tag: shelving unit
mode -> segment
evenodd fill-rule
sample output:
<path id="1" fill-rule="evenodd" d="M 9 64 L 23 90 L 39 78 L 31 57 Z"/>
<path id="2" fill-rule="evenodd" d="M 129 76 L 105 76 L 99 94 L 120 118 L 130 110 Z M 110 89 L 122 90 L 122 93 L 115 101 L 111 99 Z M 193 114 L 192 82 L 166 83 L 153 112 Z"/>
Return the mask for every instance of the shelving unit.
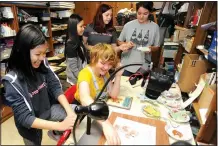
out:
<path id="1" fill-rule="evenodd" d="M 199 21 L 198 26 L 196 26 L 195 38 L 191 47 L 190 52 L 187 52 L 183 46 L 181 44 L 176 55 L 175 60 L 175 66 L 177 66 L 181 61 L 183 53 L 189 53 L 191 54 L 198 53 L 197 49 L 195 48 L 199 45 L 202 45 L 206 38 L 207 31 L 203 30 L 201 27 L 201 25 L 211 22 L 217 21 L 216 20 L 216 18 L 214 14 L 218 13 L 217 12 L 216 6 L 217 6 L 216 2 L 211 2 L 213 1 L 207 2 L 201 2 L 200 4 L 197 2 L 190 2 L 189 8 L 188 9 L 187 16 L 185 22 L 184 27 L 188 27 L 189 24 L 191 19 L 191 15 L 193 15 L 193 12 L 197 9 L 201 9 L 202 7 L 202 11 L 201 16 Z"/>
<path id="2" fill-rule="evenodd" d="M 13 4 L 1 3 L 0 2 L 0 7 L 11 7 L 12 12 L 13 14 L 13 18 L 8 19 L 6 18 L 0 20 L 0 24 L 7 23 L 7 24 L 9 27 L 17 32 L 18 30 L 17 23 L 16 23 L 17 21 L 15 16 L 16 16 L 15 10 L 15 6 Z M 13 115 L 12 110 L 11 108 L 3 104 L 2 98 L 3 98 L 4 89 L 2 85 L 0 87 L 0 111 L 1 109 L 0 118 L 1 123 L 3 122 Z M 14 38 L 14 36 L 0 36 L 1 55 L 1 66 L 4 66 L 4 62 L 8 60 L 7 59 L 9 56 L 9 54 L 5 54 L 4 52 L 8 52 L 3 50 L 5 46 L 8 50 L 8 47 L 1 44 L 6 44 L 6 41 L 10 40 Z M 1 67 L 1 76 L 5 75 L 4 74 L 4 71 Z"/>

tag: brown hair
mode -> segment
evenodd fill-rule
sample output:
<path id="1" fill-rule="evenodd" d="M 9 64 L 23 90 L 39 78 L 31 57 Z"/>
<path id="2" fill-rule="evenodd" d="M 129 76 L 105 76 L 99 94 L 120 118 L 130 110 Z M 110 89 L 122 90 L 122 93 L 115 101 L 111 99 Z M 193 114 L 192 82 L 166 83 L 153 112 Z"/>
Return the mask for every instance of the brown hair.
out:
<path id="1" fill-rule="evenodd" d="M 113 8 L 109 5 L 105 4 L 101 4 L 98 8 L 95 16 L 93 20 L 94 30 L 99 33 L 103 33 L 115 31 L 115 29 L 113 25 L 113 17 L 111 20 L 108 25 L 107 23 L 106 26 L 103 21 L 103 17 L 102 14 L 111 9 Z"/>
<path id="2" fill-rule="evenodd" d="M 118 57 L 116 52 L 112 47 L 112 46 L 108 44 L 99 43 L 92 47 L 92 49 L 90 51 L 90 65 L 94 65 L 99 61 L 97 60 L 101 59 L 106 62 L 107 61 L 109 61 L 113 67 L 116 67 L 118 62 Z"/>

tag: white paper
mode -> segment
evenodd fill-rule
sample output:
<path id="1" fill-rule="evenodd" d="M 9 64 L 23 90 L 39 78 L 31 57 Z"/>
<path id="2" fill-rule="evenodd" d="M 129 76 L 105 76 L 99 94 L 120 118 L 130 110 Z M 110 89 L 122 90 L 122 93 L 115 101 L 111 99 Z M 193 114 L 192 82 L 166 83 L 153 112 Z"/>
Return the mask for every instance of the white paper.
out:
<path id="1" fill-rule="evenodd" d="M 184 109 L 194 101 L 200 94 L 203 90 L 206 83 L 205 82 L 201 77 L 200 80 L 197 86 L 197 87 L 194 92 L 189 93 L 189 97 L 191 97 L 183 103 L 182 108 Z"/>
<path id="2" fill-rule="evenodd" d="M 118 117 L 117 117 L 115 121 L 113 126 L 114 126 L 117 131 L 119 136 L 121 140 L 121 145 L 156 145 L 156 127 L 145 124 L 144 124 L 130 120 Z"/>
<path id="3" fill-rule="evenodd" d="M 203 124 L 205 124 L 206 120 L 206 114 L 208 109 L 206 108 L 203 108 L 199 109 L 199 110 L 201 118 Z"/>
<path id="4" fill-rule="evenodd" d="M 137 49 L 144 52 L 150 52 L 152 50 L 148 47 L 138 47 Z"/>

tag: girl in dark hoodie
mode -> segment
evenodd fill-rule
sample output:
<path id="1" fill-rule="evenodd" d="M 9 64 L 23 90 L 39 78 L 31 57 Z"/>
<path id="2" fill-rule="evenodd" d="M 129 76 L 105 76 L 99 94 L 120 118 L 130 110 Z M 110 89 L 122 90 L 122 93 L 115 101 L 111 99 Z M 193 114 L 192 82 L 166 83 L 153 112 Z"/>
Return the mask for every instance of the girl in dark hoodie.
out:
<path id="1" fill-rule="evenodd" d="M 76 116 L 73 110 L 73 106 L 69 104 L 65 96 L 64 96 L 60 82 L 56 75 L 50 68 L 48 63 L 46 59 L 46 52 L 48 48 L 48 44 L 44 35 L 37 27 L 31 24 L 27 24 L 20 29 L 16 36 L 10 57 L 8 61 L 7 70 L 6 68 L 7 73 L 2 79 L 5 91 L 4 98 L 5 96 L 5 103 L 13 109 L 15 123 L 18 130 L 19 134 L 23 137 L 25 145 L 41 145 L 42 137 L 42 129 L 50 130 L 48 134 L 50 133 L 51 138 L 58 140 L 58 136 L 53 133 L 52 130 L 61 131 L 72 129 Z"/>

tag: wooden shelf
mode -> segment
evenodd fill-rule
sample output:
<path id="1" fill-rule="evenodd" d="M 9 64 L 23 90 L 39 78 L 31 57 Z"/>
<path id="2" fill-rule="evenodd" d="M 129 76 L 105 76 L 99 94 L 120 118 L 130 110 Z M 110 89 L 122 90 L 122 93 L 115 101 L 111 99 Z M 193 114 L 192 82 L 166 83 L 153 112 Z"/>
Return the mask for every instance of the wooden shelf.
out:
<path id="1" fill-rule="evenodd" d="M 74 8 L 67 8 L 61 7 L 63 8 L 59 7 L 50 7 L 49 6 L 50 10 L 54 11 L 53 10 L 55 11 L 66 10 L 72 10 Z"/>
<path id="2" fill-rule="evenodd" d="M 37 21 L 39 22 L 31 21 L 26 21 L 28 22 L 23 21 L 19 21 L 19 24 L 24 24 L 31 23 L 35 24 L 44 23 L 48 23 L 48 21 Z"/>
<path id="3" fill-rule="evenodd" d="M 62 28 L 64 29 L 60 29 L 52 30 L 53 31 L 63 31 L 68 29 L 66 28 Z"/>
<path id="4" fill-rule="evenodd" d="M 14 4 L 4 3 L 0 3 L 0 6 L 5 7 L 3 6 L 8 7 L 10 7 Z"/>
<path id="5" fill-rule="evenodd" d="M 49 7 L 45 6 L 36 6 L 32 5 L 18 4 L 14 4 L 18 7 L 23 8 L 30 8 L 43 9 L 47 9 Z"/>
<path id="6" fill-rule="evenodd" d="M 199 51 L 205 55 L 208 55 L 208 51 L 205 49 L 198 49 Z"/>
<path id="7" fill-rule="evenodd" d="M 3 37 L 0 37 L 0 39 L 7 39 L 15 37 L 16 36 L 7 36 Z"/>
<path id="8" fill-rule="evenodd" d="M 2 22 L 13 21 L 15 19 L 13 18 L 1 18 L 0 21 Z"/>

